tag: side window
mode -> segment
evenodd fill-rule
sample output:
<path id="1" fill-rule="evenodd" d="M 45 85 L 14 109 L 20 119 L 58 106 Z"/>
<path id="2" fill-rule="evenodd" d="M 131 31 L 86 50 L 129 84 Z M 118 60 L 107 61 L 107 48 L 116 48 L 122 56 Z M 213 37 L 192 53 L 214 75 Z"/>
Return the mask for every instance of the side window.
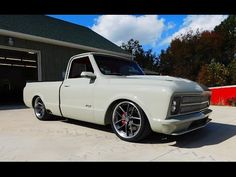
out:
<path id="1" fill-rule="evenodd" d="M 91 72 L 95 72 L 94 71 L 91 64 L 89 58 L 87 57 L 83 57 L 85 58 L 80 58 L 73 60 L 72 64 L 71 65 L 70 73 L 69 74 L 69 78 L 79 78 L 82 76 L 80 76 L 83 71 Z"/>

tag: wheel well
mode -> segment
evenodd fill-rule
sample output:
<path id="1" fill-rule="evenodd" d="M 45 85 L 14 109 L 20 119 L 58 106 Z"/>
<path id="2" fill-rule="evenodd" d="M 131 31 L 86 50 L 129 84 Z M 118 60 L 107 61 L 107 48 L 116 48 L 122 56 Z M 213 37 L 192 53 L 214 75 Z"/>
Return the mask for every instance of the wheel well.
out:
<path id="1" fill-rule="evenodd" d="M 36 99 L 37 98 L 41 96 L 36 95 L 36 96 L 33 97 L 32 102 L 32 107 L 34 107 L 34 103 Z M 48 114 L 52 114 L 51 110 L 47 109 L 46 110 Z M 40 99 L 41 99 L 42 98 L 40 98 Z"/>
<path id="2" fill-rule="evenodd" d="M 34 107 L 34 103 L 36 99 L 36 98 L 40 97 L 37 95 L 33 97 L 32 102 L 32 107 Z"/>
<path id="3" fill-rule="evenodd" d="M 145 112 L 144 111 L 141 107 L 142 106 L 140 106 L 136 103 L 133 101 L 126 99 L 119 99 L 114 101 L 109 105 L 109 106 L 106 112 L 105 117 L 105 125 L 110 124 L 111 124 L 111 119 L 113 108 L 114 106 L 120 102 L 125 101 L 129 101 L 134 103 L 138 105 L 142 110 L 144 114 L 144 115 L 146 118 L 149 124 L 149 121 L 147 117 Z"/>

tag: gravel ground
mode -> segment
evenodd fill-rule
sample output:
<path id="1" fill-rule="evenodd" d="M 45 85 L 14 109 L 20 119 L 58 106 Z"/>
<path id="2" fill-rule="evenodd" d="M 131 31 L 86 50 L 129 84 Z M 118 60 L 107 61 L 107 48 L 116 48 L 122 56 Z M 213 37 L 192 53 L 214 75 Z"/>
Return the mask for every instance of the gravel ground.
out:
<path id="1" fill-rule="evenodd" d="M 131 143 L 120 140 L 116 135 L 111 132 L 112 128 L 78 121 L 66 120 L 39 121 L 35 117 L 32 109 L 21 107 L 7 108 L 0 110 L 0 161 L 236 161 L 236 153 L 233 152 L 236 148 L 236 108 L 232 107 L 210 106 L 213 111 L 210 118 L 214 119 L 204 128 L 181 136 L 169 136 L 153 133 L 141 143 Z"/>

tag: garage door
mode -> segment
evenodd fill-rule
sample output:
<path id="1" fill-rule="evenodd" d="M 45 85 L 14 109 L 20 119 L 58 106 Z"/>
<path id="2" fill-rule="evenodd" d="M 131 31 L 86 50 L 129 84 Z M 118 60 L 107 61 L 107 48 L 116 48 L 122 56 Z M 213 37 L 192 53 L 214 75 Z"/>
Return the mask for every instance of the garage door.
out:
<path id="1" fill-rule="evenodd" d="M 19 103 L 23 101 L 23 89 L 27 81 L 37 81 L 38 79 L 38 68 L 37 55 L 36 53 L 11 50 L 4 49 L 0 49 L 0 105 Z"/>

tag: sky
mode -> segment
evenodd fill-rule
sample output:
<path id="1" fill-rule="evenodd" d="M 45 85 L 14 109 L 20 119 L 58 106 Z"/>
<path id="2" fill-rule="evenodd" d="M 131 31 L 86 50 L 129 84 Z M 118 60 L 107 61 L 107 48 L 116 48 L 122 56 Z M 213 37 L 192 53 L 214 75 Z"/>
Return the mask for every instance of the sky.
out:
<path id="1" fill-rule="evenodd" d="M 145 50 L 151 49 L 158 55 L 161 50 L 165 50 L 170 44 L 171 40 L 191 30 L 195 33 L 198 29 L 200 32 L 206 30 L 210 31 L 214 29 L 214 27 L 220 24 L 223 20 L 227 18 L 227 15 L 47 15 L 49 16 L 73 23 L 88 27 L 97 33 L 101 35 L 114 43 L 119 46 L 124 42 L 125 43 L 132 38 L 139 41 Z"/>

